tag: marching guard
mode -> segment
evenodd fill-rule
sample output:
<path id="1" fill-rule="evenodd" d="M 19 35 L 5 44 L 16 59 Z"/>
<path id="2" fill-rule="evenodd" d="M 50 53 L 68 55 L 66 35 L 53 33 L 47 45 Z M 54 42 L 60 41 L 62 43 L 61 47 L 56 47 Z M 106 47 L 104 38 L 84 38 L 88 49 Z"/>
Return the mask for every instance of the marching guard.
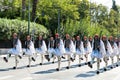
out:
<path id="1" fill-rule="evenodd" d="M 73 44 L 75 45 L 76 40 L 74 39 L 76 38 L 72 37 Z"/>
<path id="2" fill-rule="evenodd" d="M 110 36 L 109 39 L 109 41 L 112 47 L 113 51 L 111 55 L 110 54 L 111 62 L 111 66 L 112 64 L 111 68 L 114 68 L 115 67 L 114 62 L 114 55 L 115 57 L 118 53 L 118 48 L 116 42 L 114 42 L 113 36 Z"/>
<path id="3" fill-rule="evenodd" d="M 63 55 L 65 52 L 64 44 L 62 38 L 61 40 L 58 33 L 56 33 L 55 36 L 55 40 L 54 44 L 55 54 L 57 56 L 58 60 L 58 68 L 55 70 L 59 71 L 60 70 L 61 58 L 64 58 Z"/>
<path id="4" fill-rule="evenodd" d="M 26 38 L 25 45 L 25 49 L 23 49 L 23 50 L 26 56 L 27 54 L 28 56 L 29 64 L 26 66 L 29 67 L 31 66 L 31 61 L 35 61 L 34 54 L 35 56 L 35 49 L 34 44 L 31 39 L 30 35 L 29 34 Z"/>
<path id="5" fill-rule="evenodd" d="M 88 54 L 92 52 L 92 48 L 90 43 L 86 36 L 85 35 L 83 41 L 84 51 L 84 55 L 86 59 L 85 65 L 89 64 L 88 63 Z"/>
<path id="6" fill-rule="evenodd" d="M 117 62 L 119 62 L 120 60 L 119 56 L 120 58 L 120 36 L 118 39 L 118 52 L 119 52 L 117 56 Z"/>
<path id="7" fill-rule="evenodd" d="M 74 61 L 73 56 L 75 52 L 75 47 L 73 42 L 70 38 L 69 34 L 66 34 L 66 39 L 64 41 L 65 51 L 65 55 L 69 56 L 68 57 L 68 66 L 65 68 L 69 69 L 70 67 L 70 61 L 74 62 L 72 61 Z"/>
<path id="8" fill-rule="evenodd" d="M 83 56 L 84 52 L 83 42 L 81 41 L 79 35 L 78 37 L 77 35 L 75 44 L 76 50 L 76 55 L 79 55 L 79 65 L 78 65 L 80 68 L 81 64 L 81 60 L 83 60 Z"/>
<path id="9" fill-rule="evenodd" d="M 56 59 L 55 55 L 54 42 L 55 42 L 54 37 L 51 36 L 48 44 L 48 55 L 49 53 L 48 57 L 49 61 L 52 57 L 53 59 L 52 63 L 54 63 L 55 57 Z"/>
<path id="10" fill-rule="evenodd" d="M 18 37 L 17 33 L 14 33 L 13 36 L 12 43 L 11 41 L 12 45 L 12 49 L 9 50 L 8 53 L 7 57 L 5 57 L 3 58 L 5 62 L 8 62 L 9 57 L 11 57 L 11 55 L 15 55 L 15 67 L 12 68 L 15 69 L 17 68 L 18 59 L 17 58 L 18 56 L 21 60 L 22 56 L 21 58 L 22 49 L 22 45 L 20 39 Z"/>
<path id="11" fill-rule="evenodd" d="M 47 54 L 47 49 L 46 44 L 41 35 L 38 37 L 38 39 L 35 43 L 36 52 L 40 54 L 41 56 L 41 60 L 40 65 L 44 64 L 43 63 L 43 59 L 45 54 Z M 49 59 L 48 60 L 49 62 Z"/>
<path id="12" fill-rule="evenodd" d="M 105 49 L 103 41 L 102 41 L 98 35 L 97 33 L 94 37 L 93 43 L 93 47 L 91 48 L 93 48 L 91 56 L 92 60 L 91 62 L 88 62 L 88 65 L 91 69 L 93 66 L 92 65 L 94 61 L 95 58 L 97 58 L 97 74 L 99 74 L 99 72 L 101 57 L 102 59 L 105 54 Z"/>
<path id="13" fill-rule="evenodd" d="M 74 45 L 73 49 L 75 49 L 75 51 L 73 55 L 74 59 L 73 57 L 74 61 L 76 57 L 76 48 L 75 44 L 76 42 L 75 37 L 72 37 L 73 47 Z"/>
<path id="14" fill-rule="evenodd" d="M 104 71 L 106 71 L 107 70 L 108 62 L 110 56 L 113 52 L 112 48 L 106 36 L 104 34 L 102 37 L 103 44 L 104 42 L 105 50 L 106 52 L 104 58 L 103 56 L 104 63 L 105 61 L 105 66 Z"/>
<path id="15" fill-rule="evenodd" d="M 119 56 L 119 42 L 117 37 L 115 37 L 114 40 L 115 44 L 117 44 L 116 49 L 117 49 L 116 52 L 116 56 L 117 60 L 116 65 L 118 68 Z"/>
<path id="16" fill-rule="evenodd" d="M 93 43 L 92 45 L 93 41 L 93 40 L 91 36 L 89 36 L 89 41 L 92 49 Z"/>

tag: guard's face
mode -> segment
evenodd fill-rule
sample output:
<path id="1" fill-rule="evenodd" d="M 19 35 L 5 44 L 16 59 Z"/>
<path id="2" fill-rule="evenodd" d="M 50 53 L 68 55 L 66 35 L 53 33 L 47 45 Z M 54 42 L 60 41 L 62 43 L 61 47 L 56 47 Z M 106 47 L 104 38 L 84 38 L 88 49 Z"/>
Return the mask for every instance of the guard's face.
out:
<path id="1" fill-rule="evenodd" d="M 60 35 L 55 35 L 55 38 L 58 38 L 59 36 Z"/>
<path id="2" fill-rule="evenodd" d="M 76 38 L 72 38 L 73 42 L 75 39 Z"/>
<path id="3" fill-rule="evenodd" d="M 69 39 L 69 35 L 66 35 L 66 39 Z"/>
<path id="4" fill-rule="evenodd" d="M 84 37 L 85 42 L 87 39 L 87 37 Z"/>
<path id="5" fill-rule="evenodd" d="M 110 37 L 109 40 L 112 41 L 113 39 L 113 37 Z"/>
<path id="6" fill-rule="evenodd" d="M 107 40 L 106 39 L 106 37 L 103 37 L 103 41 Z"/>
<path id="7" fill-rule="evenodd" d="M 30 36 L 27 36 L 27 40 L 29 41 L 31 39 Z"/>
<path id="8" fill-rule="evenodd" d="M 92 38 L 89 38 L 89 41 L 92 41 Z"/>
<path id="9" fill-rule="evenodd" d="M 80 40 L 80 37 L 78 35 L 76 39 L 79 40 Z"/>
<path id="10" fill-rule="evenodd" d="M 59 34 L 57 32 L 55 35 L 55 38 L 58 38 L 59 36 Z"/>
<path id="11" fill-rule="evenodd" d="M 95 36 L 95 39 L 98 39 L 98 36 Z"/>
<path id="12" fill-rule="evenodd" d="M 15 39 L 17 38 L 17 34 L 15 32 L 13 35 L 14 40 Z"/>
<path id="13" fill-rule="evenodd" d="M 50 40 L 53 40 L 53 37 L 51 37 Z"/>
<path id="14" fill-rule="evenodd" d="M 42 36 L 39 36 L 39 40 L 42 40 Z"/>

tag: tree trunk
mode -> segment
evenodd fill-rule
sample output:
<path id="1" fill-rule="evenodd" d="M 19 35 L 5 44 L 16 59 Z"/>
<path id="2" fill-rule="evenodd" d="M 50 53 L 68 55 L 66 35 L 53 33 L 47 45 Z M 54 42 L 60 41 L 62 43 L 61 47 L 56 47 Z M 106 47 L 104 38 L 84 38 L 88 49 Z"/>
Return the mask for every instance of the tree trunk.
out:
<path id="1" fill-rule="evenodd" d="M 37 5 L 38 0 L 33 0 L 32 13 L 32 21 L 34 21 L 36 15 L 36 11 Z"/>
<path id="2" fill-rule="evenodd" d="M 22 20 L 26 19 L 25 18 L 25 14 L 26 4 L 25 5 L 26 1 L 27 0 L 22 0 Z"/>

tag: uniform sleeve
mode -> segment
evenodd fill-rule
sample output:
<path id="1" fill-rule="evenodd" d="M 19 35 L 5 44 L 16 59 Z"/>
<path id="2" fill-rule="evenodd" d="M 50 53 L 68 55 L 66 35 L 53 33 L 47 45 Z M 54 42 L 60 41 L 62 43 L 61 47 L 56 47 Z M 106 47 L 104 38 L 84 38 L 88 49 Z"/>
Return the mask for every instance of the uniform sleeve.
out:
<path id="1" fill-rule="evenodd" d="M 38 40 L 36 40 L 35 43 L 35 48 L 38 48 Z"/>

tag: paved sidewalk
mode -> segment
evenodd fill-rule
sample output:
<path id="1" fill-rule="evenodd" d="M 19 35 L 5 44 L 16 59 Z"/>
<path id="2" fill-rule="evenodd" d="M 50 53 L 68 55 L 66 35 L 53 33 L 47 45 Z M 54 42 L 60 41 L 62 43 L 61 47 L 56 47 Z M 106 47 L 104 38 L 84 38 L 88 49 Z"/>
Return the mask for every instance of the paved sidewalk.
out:
<path id="1" fill-rule="evenodd" d="M 100 71 L 103 71 L 103 72 L 98 75 L 96 73 L 96 63 L 94 63 L 93 68 L 94 69 L 90 69 L 87 65 L 84 65 L 83 63 L 86 61 L 82 61 L 82 62 L 83 65 L 80 67 L 78 67 L 78 60 L 75 60 L 77 61 L 71 63 L 71 65 L 72 65 L 70 69 L 66 69 L 67 63 L 67 61 L 66 60 L 62 60 L 61 67 L 62 67 L 61 71 L 57 71 L 55 70 L 57 67 L 57 63 L 56 61 L 53 65 L 51 62 L 46 62 L 48 61 L 44 60 L 44 64 L 41 66 L 39 65 L 40 59 L 40 57 L 37 57 L 37 61 L 36 62 L 32 62 L 32 67 L 28 68 L 26 66 L 28 63 L 28 59 L 27 57 L 23 57 L 20 61 L 19 59 L 18 69 L 14 70 L 11 68 L 13 67 L 15 63 L 14 64 L 15 59 L 14 61 L 14 56 L 13 56 L 10 58 L 8 63 L 5 63 L 2 58 L 6 55 L 1 55 L 0 58 L 0 80 L 120 80 L 120 66 L 113 69 L 109 69 L 108 71 L 104 72 L 103 70 Z M 102 68 L 103 68 L 105 64 L 104 63 L 102 60 L 101 67 Z M 109 63 L 110 65 L 110 60 Z"/>

